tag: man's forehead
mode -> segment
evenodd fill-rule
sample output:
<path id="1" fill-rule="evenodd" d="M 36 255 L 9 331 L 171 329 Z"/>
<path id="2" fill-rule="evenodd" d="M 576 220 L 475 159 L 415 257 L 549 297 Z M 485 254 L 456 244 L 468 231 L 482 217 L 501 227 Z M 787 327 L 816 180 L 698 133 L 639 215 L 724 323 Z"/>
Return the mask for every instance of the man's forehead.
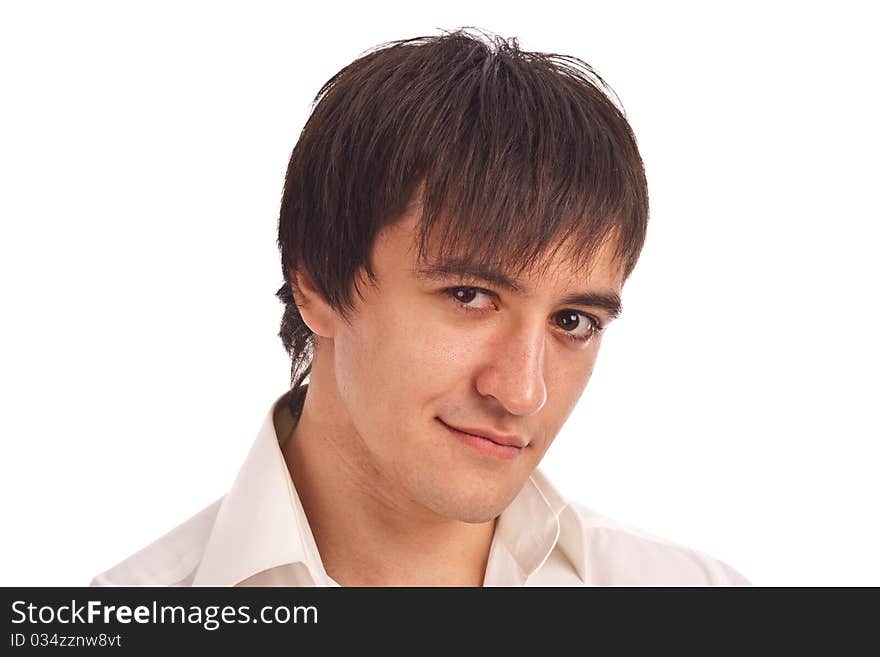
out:
<path id="1" fill-rule="evenodd" d="M 433 279 L 469 276 L 492 282 L 511 291 L 526 295 L 546 286 L 558 287 L 581 286 L 588 283 L 619 293 L 622 283 L 623 264 L 615 250 L 615 235 L 610 235 L 590 250 L 581 250 L 575 241 L 557 241 L 526 258 L 510 253 L 506 246 L 480 240 L 478 235 L 447 236 L 444 242 L 438 238 L 435 229 L 426 236 L 421 235 L 420 212 L 416 209 L 388 229 L 380 240 L 386 242 L 384 250 L 388 259 L 405 266 L 412 275 Z"/>
<path id="2" fill-rule="evenodd" d="M 462 244 L 440 246 L 435 243 L 429 243 L 420 255 L 416 246 L 411 251 L 411 272 L 418 274 L 454 275 L 461 272 L 479 273 L 485 279 L 496 279 L 497 283 L 513 291 L 528 294 L 533 287 L 543 285 L 565 285 L 566 281 L 584 282 L 593 281 L 608 286 L 621 287 L 623 266 L 611 240 L 607 240 L 591 253 L 578 252 L 575 248 L 549 248 L 539 253 L 528 262 L 511 256 L 493 245 L 466 241 Z"/>

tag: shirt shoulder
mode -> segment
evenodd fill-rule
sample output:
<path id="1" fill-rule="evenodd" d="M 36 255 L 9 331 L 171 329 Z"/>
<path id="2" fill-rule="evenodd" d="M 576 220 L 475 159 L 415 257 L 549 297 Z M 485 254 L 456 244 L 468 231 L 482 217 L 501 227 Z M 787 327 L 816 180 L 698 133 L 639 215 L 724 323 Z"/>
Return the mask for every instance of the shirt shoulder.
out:
<path id="1" fill-rule="evenodd" d="M 155 541 L 92 579 L 89 586 L 189 586 L 200 562 L 219 508 L 223 500 L 221 497 Z"/>
<path id="2" fill-rule="evenodd" d="M 577 502 L 569 502 L 568 507 L 577 517 L 581 527 L 587 582 L 597 585 L 698 586 L 747 586 L 752 584 L 743 575 L 729 565 L 698 550 L 692 549 L 611 518 Z"/>

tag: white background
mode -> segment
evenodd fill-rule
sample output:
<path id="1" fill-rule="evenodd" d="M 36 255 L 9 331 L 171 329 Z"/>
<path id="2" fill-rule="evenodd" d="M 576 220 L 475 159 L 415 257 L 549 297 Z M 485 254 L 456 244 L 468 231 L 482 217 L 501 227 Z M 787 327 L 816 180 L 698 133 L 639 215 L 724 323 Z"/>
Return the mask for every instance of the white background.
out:
<path id="1" fill-rule="evenodd" d="M 877 349 L 878 128 L 876 24 L 861 4 L 737 3 L 726 9 L 706 4 L 580 2 L 571 3 L 445 2 L 426 10 L 413 3 L 323 4 L 320 10 L 294 9 L 294 3 L 4 2 L 0 11 L 0 270 L 2 290 L 0 493 L 3 531 L 0 585 L 81 585 L 177 525 L 227 491 L 273 400 L 288 384 L 289 365 L 277 333 L 282 307 L 273 295 L 281 282 L 275 230 L 285 164 L 320 85 L 363 51 L 382 42 L 471 25 L 518 38 L 523 49 L 573 54 L 592 64 L 621 97 L 646 161 L 652 208 L 647 246 L 624 292 L 625 315 L 607 333 L 593 381 L 542 465 L 568 496 L 617 519 L 723 559 L 759 585 L 879 584 Z"/>

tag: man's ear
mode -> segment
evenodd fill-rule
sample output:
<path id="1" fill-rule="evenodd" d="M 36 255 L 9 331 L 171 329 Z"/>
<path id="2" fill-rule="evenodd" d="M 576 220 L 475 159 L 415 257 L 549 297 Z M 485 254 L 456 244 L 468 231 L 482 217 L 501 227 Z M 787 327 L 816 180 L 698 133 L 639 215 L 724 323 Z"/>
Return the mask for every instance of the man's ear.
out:
<path id="1" fill-rule="evenodd" d="M 316 288 L 311 278 L 304 270 L 291 270 L 290 279 L 294 298 L 303 320 L 310 330 L 317 336 L 328 338 L 334 338 L 336 314 Z"/>

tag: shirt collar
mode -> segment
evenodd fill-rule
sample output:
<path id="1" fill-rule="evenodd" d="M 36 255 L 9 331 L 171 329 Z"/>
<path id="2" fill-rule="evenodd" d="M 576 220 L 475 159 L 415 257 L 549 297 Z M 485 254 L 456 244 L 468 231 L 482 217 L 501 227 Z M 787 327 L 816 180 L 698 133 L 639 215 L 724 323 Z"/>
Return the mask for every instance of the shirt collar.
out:
<path id="1" fill-rule="evenodd" d="M 231 488 L 221 503 L 201 561 L 193 580 L 193 585 L 233 585 L 259 572 L 289 563 L 304 563 L 311 572 L 322 572 L 323 568 L 313 537 L 281 451 L 273 420 L 275 409 L 278 403 L 286 402 L 288 393 L 275 400 L 265 418 L 254 443 Z"/>
<path id="2" fill-rule="evenodd" d="M 328 579 L 309 525 L 283 456 L 273 420 L 277 404 L 290 402 L 294 411 L 301 407 L 308 384 L 304 384 L 290 394 L 286 393 L 272 403 L 252 447 L 231 488 L 222 501 L 201 560 L 193 579 L 193 586 L 216 585 L 234 585 L 260 572 L 282 565 L 303 563 L 316 580 Z M 578 515 L 539 469 L 535 469 L 520 491 L 498 519 L 487 566 L 486 581 L 515 578 L 521 584 L 543 564 L 558 544 L 583 580 L 585 573 L 582 526 Z"/>

